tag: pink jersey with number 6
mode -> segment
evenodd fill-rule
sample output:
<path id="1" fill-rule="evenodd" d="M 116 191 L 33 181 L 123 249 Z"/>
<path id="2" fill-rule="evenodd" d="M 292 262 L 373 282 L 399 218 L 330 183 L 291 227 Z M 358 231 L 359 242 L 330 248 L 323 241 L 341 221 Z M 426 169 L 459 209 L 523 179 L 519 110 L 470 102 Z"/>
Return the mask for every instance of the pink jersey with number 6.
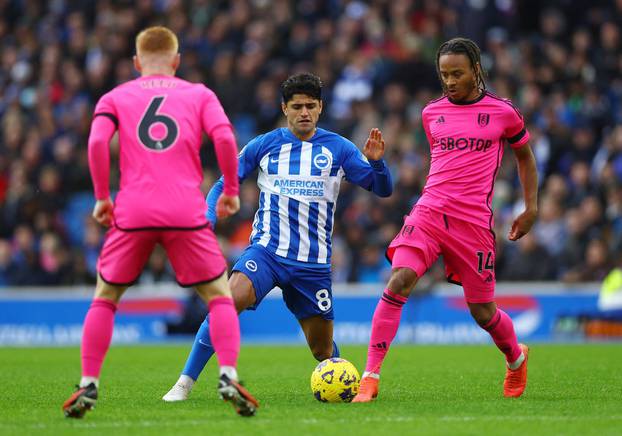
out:
<path id="1" fill-rule="evenodd" d="M 213 139 L 219 164 L 225 179 L 224 194 L 238 195 L 237 150 L 230 122 L 215 94 L 202 84 L 194 84 L 172 76 L 150 75 L 122 84 L 103 96 L 96 105 L 89 144 L 89 162 L 97 200 L 109 197 L 109 140 L 114 130 L 118 130 L 120 178 L 120 188 L 115 200 L 114 223 L 120 230 L 137 229 L 183 229 L 196 228 L 206 225 L 206 206 L 201 188 L 203 173 L 199 152 L 204 131 Z"/>

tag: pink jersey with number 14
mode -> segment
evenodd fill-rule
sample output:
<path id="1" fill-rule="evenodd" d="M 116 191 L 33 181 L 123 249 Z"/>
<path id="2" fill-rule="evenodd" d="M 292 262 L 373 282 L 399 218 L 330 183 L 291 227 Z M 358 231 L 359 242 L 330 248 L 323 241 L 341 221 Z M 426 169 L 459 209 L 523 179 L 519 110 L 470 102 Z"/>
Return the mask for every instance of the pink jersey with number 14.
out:
<path id="1" fill-rule="evenodd" d="M 109 141 L 115 129 L 119 131 L 120 189 L 115 199 L 114 225 L 123 230 L 168 228 L 189 229 L 206 225 L 206 206 L 201 188 L 203 173 L 199 151 L 204 131 L 213 139 L 219 165 L 225 178 L 224 194 L 238 195 L 237 149 L 230 122 L 215 94 L 202 84 L 191 83 L 172 76 L 150 75 L 122 84 L 103 96 L 96 105 L 89 143 L 89 161 L 97 200 L 109 197 Z"/>
<path id="2" fill-rule="evenodd" d="M 504 145 L 506 141 L 514 148 L 522 147 L 530 139 L 520 112 L 509 101 L 486 91 L 476 100 L 463 104 L 454 103 L 445 96 L 431 102 L 423 109 L 422 116 L 423 126 L 430 145 L 431 155 L 430 169 L 422 195 L 417 204 L 422 205 L 462 220 L 489 228 L 493 228 L 493 220 L 491 204 L 495 179 L 502 160 Z"/>

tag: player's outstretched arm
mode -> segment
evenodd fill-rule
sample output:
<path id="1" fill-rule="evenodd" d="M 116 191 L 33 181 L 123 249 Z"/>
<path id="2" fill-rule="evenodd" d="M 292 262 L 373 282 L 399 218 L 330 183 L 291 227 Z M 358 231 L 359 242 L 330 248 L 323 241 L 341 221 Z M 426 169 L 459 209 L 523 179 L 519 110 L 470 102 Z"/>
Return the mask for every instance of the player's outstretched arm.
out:
<path id="1" fill-rule="evenodd" d="M 519 177 L 523 191 L 525 210 L 513 222 L 508 235 L 509 240 L 516 241 L 529 232 L 535 222 L 538 210 L 537 202 L 538 178 L 535 158 L 529 145 L 525 144 L 523 147 L 513 149 L 517 161 Z"/>

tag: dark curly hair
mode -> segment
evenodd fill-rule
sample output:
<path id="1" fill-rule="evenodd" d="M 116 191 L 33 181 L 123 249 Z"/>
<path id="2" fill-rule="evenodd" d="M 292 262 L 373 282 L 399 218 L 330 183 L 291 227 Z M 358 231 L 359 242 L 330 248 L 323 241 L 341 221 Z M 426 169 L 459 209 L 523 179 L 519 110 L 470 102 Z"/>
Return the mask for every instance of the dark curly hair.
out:
<path id="1" fill-rule="evenodd" d="M 292 99 L 295 94 L 303 94 L 315 99 L 321 100 L 322 83 L 319 77 L 310 73 L 300 73 L 291 76 L 284 81 L 281 86 L 281 92 L 284 104 Z"/>

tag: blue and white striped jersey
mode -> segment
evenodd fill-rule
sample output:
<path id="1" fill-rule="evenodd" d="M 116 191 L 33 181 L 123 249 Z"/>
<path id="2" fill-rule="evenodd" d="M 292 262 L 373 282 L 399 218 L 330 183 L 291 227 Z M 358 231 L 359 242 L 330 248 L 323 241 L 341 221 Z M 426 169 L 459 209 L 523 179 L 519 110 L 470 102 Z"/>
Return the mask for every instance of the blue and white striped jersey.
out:
<path id="1" fill-rule="evenodd" d="M 392 189 L 390 175 L 383 161 L 373 162 L 374 168 L 352 142 L 335 133 L 318 128 L 314 136 L 307 141 L 301 141 L 288 128 L 279 128 L 251 140 L 239 154 L 239 176 L 241 181 L 258 168 L 259 206 L 255 215 L 250 243 L 264 246 L 271 252 L 290 261 L 323 265 L 330 264 L 334 211 L 342 178 L 385 196 L 390 195 Z M 208 197 L 209 209 L 214 210 L 216 199 L 210 190 Z"/>

